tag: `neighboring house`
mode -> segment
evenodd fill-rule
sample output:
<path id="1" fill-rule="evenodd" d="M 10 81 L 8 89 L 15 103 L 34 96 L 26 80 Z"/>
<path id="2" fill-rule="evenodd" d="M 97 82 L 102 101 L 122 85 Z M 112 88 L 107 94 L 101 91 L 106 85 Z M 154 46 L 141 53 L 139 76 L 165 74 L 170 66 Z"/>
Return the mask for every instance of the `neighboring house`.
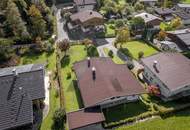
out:
<path id="1" fill-rule="evenodd" d="M 147 6 L 155 6 L 155 4 L 159 1 L 157 0 L 140 0 L 138 1 Z"/>
<path id="2" fill-rule="evenodd" d="M 183 50 L 185 51 L 186 50 L 190 50 L 190 30 L 188 29 L 180 29 L 182 30 L 171 31 L 167 31 L 167 37 L 168 37 L 174 42 Z"/>
<path id="3" fill-rule="evenodd" d="M 104 20 L 103 16 L 99 13 L 95 11 L 89 10 L 84 10 L 86 11 L 82 11 L 74 14 L 70 16 L 70 20 L 72 21 L 67 24 L 68 28 L 71 33 L 74 32 L 75 34 L 75 32 L 80 30 L 81 32 L 86 33 L 93 32 L 96 27 L 97 26 L 102 25 L 104 24 Z"/>
<path id="4" fill-rule="evenodd" d="M 106 120 L 105 119 L 104 114 L 100 111 L 93 110 L 93 111 L 85 109 L 82 109 L 80 110 L 68 113 L 67 115 L 67 119 L 69 127 L 69 130 L 104 130 L 102 126 L 102 122 Z"/>
<path id="5" fill-rule="evenodd" d="M 159 26 L 162 21 L 162 19 L 154 15 L 144 12 L 145 13 L 141 13 L 134 16 L 137 17 L 142 17 L 140 18 L 144 19 L 146 25 L 151 26 L 157 28 L 159 28 Z"/>
<path id="6" fill-rule="evenodd" d="M 158 16 L 159 14 L 159 18 L 160 17 L 165 21 L 170 21 L 174 18 L 173 13 L 176 12 L 171 9 L 167 8 L 155 8 L 155 12 Z"/>
<path id="7" fill-rule="evenodd" d="M 173 51 L 182 52 L 182 51 L 178 46 L 176 43 L 170 41 L 164 40 L 166 41 L 160 41 L 161 47 L 162 50 L 167 51 Z"/>
<path id="8" fill-rule="evenodd" d="M 139 95 L 145 93 L 145 90 L 135 78 L 134 76 L 127 67 L 127 65 L 118 65 L 113 62 L 111 58 L 93 58 L 89 60 L 85 60 L 75 63 L 74 66 L 74 70 L 76 74 L 78 85 L 83 101 L 85 108 L 91 107 L 95 107 L 100 106 L 102 109 L 110 107 L 129 102 L 137 101 L 139 99 Z"/>
<path id="9" fill-rule="evenodd" d="M 190 95 L 190 60 L 181 54 L 179 53 L 158 53 L 158 54 L 145 58 L 141 59 L 142 63 L 144 66 L 144 70 L 143 75 L 149 85 L 153 85 L 159 88 L 159 89 L 161 93 L 161 97 L 164 101 L 168 101 L 188 96 Z"/>
<path id="10" fill-rule="evenodd" d="M 74 2 L 76 6 L 78 11 L 81 12 L 79 11 L 90 10 L 94 10 L 98 5 L 97 0 L 74 0 Z"/>
<path id="11" fill-rule="evenodd" d="M 175 8 L 176 9 L 181 11 L 185 11 L 186 13 L 190 13 L 190 4 L 183 3 L 183 4 L 180 3 L 176 5 Z"/>
<path id="12" fill-rule="evenodd" d="M 40 118 L 35 116 L 36 115 L 34 111 L 42 110 L 43 106 L 43 101 L 45 97 L 44 78 L 44 65 L 36 64 L 30 64 L 32 65 L 27 65 L 15 67 L 12 67 L 0 69 L 0 123 L 0 130 L 38 130 L 33 128 L 33 124 Z"/>

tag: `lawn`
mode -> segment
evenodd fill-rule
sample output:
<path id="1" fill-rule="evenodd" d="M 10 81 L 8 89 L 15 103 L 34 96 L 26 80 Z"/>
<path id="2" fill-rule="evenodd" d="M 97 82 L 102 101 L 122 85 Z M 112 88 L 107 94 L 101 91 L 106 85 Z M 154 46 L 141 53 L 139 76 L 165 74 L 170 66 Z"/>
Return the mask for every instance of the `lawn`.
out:
<path id="1" fill-rule="evenodd" d="M 182 0 L 183 4 L 184 3 L 190 4 L 190 0 Z"/>
<path id="2" fill-rule="evenodd" d="M 157 118 L 147 121 L 139 123 L 129 126 L 124 126 L 117 129 L 118 130 L 189 130 L 190 128 L 190 110 L 188 110 L 190 109 L 179 112 L 175 114 L 171 117 L 170 117 L 163 119 L 165 118 Z"/>
<path id="3" fill-rule="evenodd" d="M 128 42 L 122 45 L 124 46 L 121 47 L 126 48 L 127 48 L 132 55 L 133 58 L 138 59 L 138 53 L 142 51 L 143 53 L 144 51 L 144 57 L 150 56 L 156 53 L 158 53 L 158 51 L 152 47 L 145 43 L 141 41 L 132 41 Z"/>
<path id="4" fill-rule="evenodd" d="M 106 120 L 107 123 L 114 122 L 126 119 L 127 118 L 133 117 L 143 113 L 149 110 L 147 108 L 142 102 L 135 102 L 133 103 L 128 103 L 125 105 L 121 105 L 117 106 L 107 109 L 103 110 Z"/>
<path id="5" fill-rule="evenodd" d="M 124 64 L 126 63 L 117 56 L 115 55 L 114 54 L 112 60 L 117 64 Z M 108 50 L 108 48 L 104 48 L 104 51 L 108 57 L 109 48 Z"/>
<path id="6" fill-rule="evenodd" d="M 73 63 L 80 61 L 86 58 L 87 56 L 86 49 L 85 51 L 85 46 L 81 45 L 74 45 L 76 46 L 71 46 L 68 52 L 69 57 L 65 58 L 66 59 L 62 61 L 62 79 L 63 87 L 65 102 L 65 106 L 66 112 L 69 112 L 77 110 L 83 106 L 79 90 L 77 87 L 75 74 L 74 73 L 72 70 Z M 67 78 L 67 74 L 70 73 L 71 73 L 71 78 Z"/>
<path id="7" fill-rule="evenodd" d="M 48 53 L 44 52 L 40 53 L 35 53 L 31 51 L 31 52 L 28 53 L 21 57 L 20 61 L 20 65 L 29 64 L 39 63 L 46 64 L 47 62 L 47 69 L 50 70 L 54 70 L 55 68 L 56 60 L 56 56 L 54 52 L 52 53 Z"/>

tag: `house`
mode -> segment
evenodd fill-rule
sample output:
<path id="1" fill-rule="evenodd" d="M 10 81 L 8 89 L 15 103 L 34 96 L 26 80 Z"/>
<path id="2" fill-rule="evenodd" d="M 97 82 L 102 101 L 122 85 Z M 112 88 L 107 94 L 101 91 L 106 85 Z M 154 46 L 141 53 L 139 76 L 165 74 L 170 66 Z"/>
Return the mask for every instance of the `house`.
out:
<path id="1" fill-rule="evenodd" d="M 166 40 L 164 41 L 160 41 L 161 47 L 160 48 L 165 51 L 173 51 L 182 52 L 182 50 L 180 49 L 176 43 Z"/>
<path id="2" fill-rule="evenodd" d="M 79 11 L 90 10 L 94 10 L 98 5 L 98 4 L 97 0 L 74 0 L 74 4 L 75 4 L 77 8 L 77 11 L 81 12 Z"/>
<path id="3" fill-rule="evenodd" d="M 167 33 L 167 37 L 168 37 L 174 42 L 182 49 L 180 50 L 185 50 L 183 51 L 188 50 L 190 49 L 190 30 L 188 29 L 180 29 L 182 30 L 169 31 L 165 32 Z"/>
<path id="4" fill-rule="evenodd" d="M 137 17 L 142 17 L 140 18 L 144 19 L 146 25 L 151 26 L 157 28 L 159 28 L 159 26 L 162 21 L 162 19 L 154 15 L 144 12 L 145 13 L 141 13 L 134 16 Z"/>
<path id="5" fill-rule="evenodd" d="M 159 53 L 152 56 L 141 59 L 144 69 L 143 75 L 149 85 L 152 85 L 158 88 L 161 94 L 160 96 L 164 101 L 168 101 L 188 96 L 190 95 L 190 69 L 190 60 L 181 54 L 179 53 Z"/>
<path id="6" fill-rule="evenodd" d="M 74 33 L 75 34 L 78 30 L 82 36 L 83 32 L 85 34 L 93 33 L 95 31 L 96 27 L 97 27 L 104 24 L 104 20 L 103 16 L 99 13 L 95 11 L 89 10 L 84 10 L 86 11 L 82 11 L 74 14 L 70 16 L 70 21 L 67 25 L 68 28 L 70 33 Z"/>
<path id="7" fill-rule="evenodd" d="M 67 119 L 69 127 L 69 130 L 105 130 L 102 127 L 102 122 L 105 121 L 105 118 L 103 113 L 99 111 L 94 111 L 93 109 L 93 111 L 86 109 L 82 109 L 80 110 L 68 113 L 67 115 Z"/>
<path id="8" fill-rule="evenodd" d="M 126 65 L 119 65 L 114 63 L 111 58 L 102 57 L 100 58 L 89 58 L 86 60 L 79 61 L 74 64 L 73 69 L 76 74 L 78 87 L 80 91 L 84 107 L 84 108 L 77 111 L 71 112 L 67 114 L 67 119 L 69 127 L 69 130 L 104 130 L 102 124 L 105 120 L 102 110 L 108 108 L 121 104 L 138 101 L 140 95 L 146 93 L 144 89 L 140 84 L 135 78 Z"/>
<path id="9" fill-rule="evenodd" d="M 155 6 L 155 4 L 159 1 L 157 0 L 139 0 L 139 2 L 147 6 Z"/>
<path id="10" fill-rule="evenodd" d="M 158 16 L 159 14 L 159 18 L 160 17 L 165 21 L 170 21 L 174 18 L 173 13 L 175 12 L 171 9 L 167 8 L 155 8 L 155 12 Z"/>
<path id="11" fill-rule="evenodd" d="M 78 85 L 83 101 L 84 106 L 85 108 L 94 107 L 101 107 L 101 109 L 110 107 L 129 102 L 137 101 L 139 99 L 139 95 L 146 93 L 144 89 L 136 79 L 127 67 L 127 65 L 118 65 L 113 62 L 111 58 L 93 58 L 91 59 L 85 60 L 78 62 L 74 64 L 74 70 L 76 74 Z"/>
<path id="12" fill-rule="evenodd" d="M 33 124 L 40 118 L 33 115 L 36 115 L 35 111 L 41 110 L 43 106 L 43 101 L 45 97 L 44 80 L 44 65 L 38 64 L 30 64 L 32 65 L 27 65 L 15 67 L 12 67 L 0 69 L 0 123 L 0 130 L 24 130 L 33 129 Z"/>
<path id="13" fill-rule="evenodd" d="M 186 13 L 190 13 L 190 4 L 184 3 L 178 3 L 175 7 L 175 9 L 182 11 L 185 11 Z"/>

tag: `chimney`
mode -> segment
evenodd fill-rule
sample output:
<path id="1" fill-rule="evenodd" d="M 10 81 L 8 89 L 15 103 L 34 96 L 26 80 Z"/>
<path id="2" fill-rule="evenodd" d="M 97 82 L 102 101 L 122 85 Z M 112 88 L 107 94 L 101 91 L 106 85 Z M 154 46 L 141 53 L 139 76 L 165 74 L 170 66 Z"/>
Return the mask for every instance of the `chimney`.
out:
<path id="1" fill-rule="evenodd" d="M 96 78 L 96 68 L 94 67 L 92 67 L 92 77 L 94 81 Z"/>
<path id="2" fill-rule="evenodd" d="M 92 12 L 90 10 L 90 15 L 92 15 Z"/>
<path id="3" fill-rule="evenodd" d="M 148 15 L 146 14 L 145 13 L 145 17 L 148 18 Z"/>
<path id="4" fill-rule="evenodd" d="M 18 76 L 18 73 L 15 68 L 12 70 L 13 75 L 16 77 Z"/>
<path id="5" fill-rule="evenodd" d="M 88 66 L 88 68 L 89 68 L 91 64 L 90 59 L 90 57 L 88 57 L 87 60 L 88 64 L 87 62 Z"/>
<path id="6" fill-rule="evenodd" d="M 155 60 L 153 64 L 153 67 L 157 67 L 158 61 Z"/>

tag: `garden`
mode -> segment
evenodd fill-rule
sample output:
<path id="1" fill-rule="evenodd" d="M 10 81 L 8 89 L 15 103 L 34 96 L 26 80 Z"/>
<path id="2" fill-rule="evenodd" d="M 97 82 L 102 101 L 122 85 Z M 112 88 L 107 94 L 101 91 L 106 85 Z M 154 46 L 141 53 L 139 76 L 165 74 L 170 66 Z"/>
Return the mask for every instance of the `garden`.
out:
<path id="1" fill-rule="evenodd" d="M 129 52 L 126 52 L 126 55 L 130 56 L 135 59 L 138 60 L 139 58 L 139 52 L 143 52 L 144 53 L 144 57 L 147 57 L 157 53 L 159 52 L 154 48 L 146 43 L 142 41 L 131 41 L 127 42 L 126 41 L 123 45 L 122 43 L 122 48 L 127 49 L 125 50 Z"/>

